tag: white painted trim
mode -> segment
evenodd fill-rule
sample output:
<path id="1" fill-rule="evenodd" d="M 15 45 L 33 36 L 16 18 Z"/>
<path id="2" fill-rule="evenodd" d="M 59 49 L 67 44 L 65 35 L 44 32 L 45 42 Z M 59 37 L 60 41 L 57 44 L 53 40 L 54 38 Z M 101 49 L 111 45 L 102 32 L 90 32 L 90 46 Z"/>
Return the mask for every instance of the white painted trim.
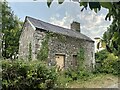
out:
<path id="1" fill-rule="evenodd" d="M 36 30 L 35 26 L 31 23 L 29 19 L 26 20 L 30 23 L 30 24 L 34 30 Z"/>

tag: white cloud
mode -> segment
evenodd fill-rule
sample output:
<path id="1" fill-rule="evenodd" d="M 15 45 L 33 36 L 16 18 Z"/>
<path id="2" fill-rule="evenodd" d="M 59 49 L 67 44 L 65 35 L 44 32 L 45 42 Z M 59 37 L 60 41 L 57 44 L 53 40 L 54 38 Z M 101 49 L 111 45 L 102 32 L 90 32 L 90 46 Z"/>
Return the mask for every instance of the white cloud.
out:
<path id="1" fill-rule="evenodd" d="M 73 17 L 72 17 L 66 12 L 64 17 L 61 19 L 60 20 L 60 16 L 61 15 L 57 14 L 51 17 L 49 21 L 51 22 L 49 23 L 53 23 L 52 24 L 60 26 L 66 28 L 70 28 L 70 27 L 69 23 L 73 21 Z"/>
<path id="2" fill-rule="evenodd" d="M 82 18 L 81 19 L 82 23 L 81 21 L 82 32 L 92 38 L 95 38 L 96 36 L 101 37 L 103 33 L 107 30 L 107 28 L 110 24 L 112 22 L 106 21 L 105 22 L 105 17 L 106 15 L 101 13 L 100 15 L 97 14 L 92 11 L 93 12 L 90 11 L 88 12 L 86 14 L 86 12 L 81 15 Z"/>
<path id="3" fill-rule="evenodd" d="M 77 6 L 74 8 L 73 9 L 74 4 L 72 7 L 68 6 L 70 7 L 66 7 L 66 8 L 65 12 L 66 11 L 65 15 L 61 17 L 61 15 L 57 13 L 58 14 L 54 15 L 50 18 L 50 22 L 56 25 L 58 25 L 66 28 L 70 28 L 70 24 L 73 20 L 79 22 L 80 22 L 81 26 L 81 32 L 86 35 L 92 38 L 92 39 L 96 37 L 101 37 L 103 33 L 107 30 L 107 28 L 110 24 L 112 22 L 108 21 L 105 21 L 106 12 L 108 12 L 104 9 L 98 13 L 97 14 L 93 11 L 89 10 L 85 10 L 82 12 L 80 11 L 80 7 L 78 10 Z"/>

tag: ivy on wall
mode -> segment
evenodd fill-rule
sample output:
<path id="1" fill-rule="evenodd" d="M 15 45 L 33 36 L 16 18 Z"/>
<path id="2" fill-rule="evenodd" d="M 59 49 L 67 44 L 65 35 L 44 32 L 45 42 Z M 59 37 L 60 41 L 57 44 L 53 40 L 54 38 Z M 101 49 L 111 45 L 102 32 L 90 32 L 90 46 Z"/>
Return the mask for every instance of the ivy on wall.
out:
<path id="1" fill-rule="evenodd" d="M 51 37 L 54 37 L 61 42 L 64 43 L 66 42 L 66 36 L 63 36 L 65 35 L 54 33 L 50 32 L 47 34 Z"/>
<path id="2" fill-rule="evenodd" d="M 52 37 L 54 38 L 54 37 L 61 42 L 65 42 L 65 36 L 58 34 L 50 32 L 47 32 L 45 37 L 43 41 L 41 42 L 42 46 L 41 46 L 40 50 L 37 55 L 37 59 L 40 60 L 44 61 L 47 60 L 48 56 L 49 49 L 48 46 L 48 42 L 51 36 Z"/>
<path id="3" fill-rule="evenodd" d="M 42 61 L 47 60 L 48 56 L 48 49 L 49 51 L 48 46 L 49 37 L 50 37 L 49 33 L 47 33 L 44 39 L 41 43 L 42 45 L 40 49 L 40 50 L 37 55 L 37 59 Z"/>
<path id="4" fill-rule="evenodd" d="M 29 46 L 29 53 L 28 60 L 31 61 L 32 59 L 32 46 L 30 41 Z"/>
<path id="5" fill-rule="evenodd" d="M 77 54 L 78 65 L 78 69 L 83 69 L 84 66 L 83 66 L 85 58 L 84 55 L 85 57 L 84 53 L 85 54 L 84 48 L 80 47 L 82 48 L 79 48 L 79 50 Z"/>

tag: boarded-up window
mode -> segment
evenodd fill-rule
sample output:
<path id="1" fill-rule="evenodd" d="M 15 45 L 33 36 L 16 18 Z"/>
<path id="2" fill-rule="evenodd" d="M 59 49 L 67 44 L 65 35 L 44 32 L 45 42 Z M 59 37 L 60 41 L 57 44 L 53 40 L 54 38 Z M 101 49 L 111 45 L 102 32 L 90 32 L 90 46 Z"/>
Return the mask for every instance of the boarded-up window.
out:
<path id="1" fill-rule="evenodd" d="M 55 57 L 56 61 L 56 65 L 61 69 L 63 70 L 65 65 L 64 61 L 65 63 L 65 55 L 58 55 L 58 53 Z"/>
<path id="2" fill-rule="evenodd" d="M 39 48 L 40 45 L 39 44 L 35 44 L 35 48 Z"/>
<path id="3" fill-rule="evenodd" d="M 77 65 L 77 55 L 73 55 L 73 58 L 72 63 L 73 67 L 76 67 Z"/>

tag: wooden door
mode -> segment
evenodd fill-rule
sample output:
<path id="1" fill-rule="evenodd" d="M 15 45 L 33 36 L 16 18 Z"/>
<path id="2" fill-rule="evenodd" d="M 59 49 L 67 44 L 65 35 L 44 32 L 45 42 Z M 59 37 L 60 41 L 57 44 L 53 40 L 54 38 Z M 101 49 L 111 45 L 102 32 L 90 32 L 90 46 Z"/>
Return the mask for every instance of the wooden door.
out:
<path id="1" fill-rule="evenodd" d="M 62 69 L 63 71 L 64 67 L 64 63 L 65 59 L 64 61 L 65 57 L 64 55 L 56 55 L 55 59 L 56 57 L 56 65 L 60 68 L 58 69 Z"/>

